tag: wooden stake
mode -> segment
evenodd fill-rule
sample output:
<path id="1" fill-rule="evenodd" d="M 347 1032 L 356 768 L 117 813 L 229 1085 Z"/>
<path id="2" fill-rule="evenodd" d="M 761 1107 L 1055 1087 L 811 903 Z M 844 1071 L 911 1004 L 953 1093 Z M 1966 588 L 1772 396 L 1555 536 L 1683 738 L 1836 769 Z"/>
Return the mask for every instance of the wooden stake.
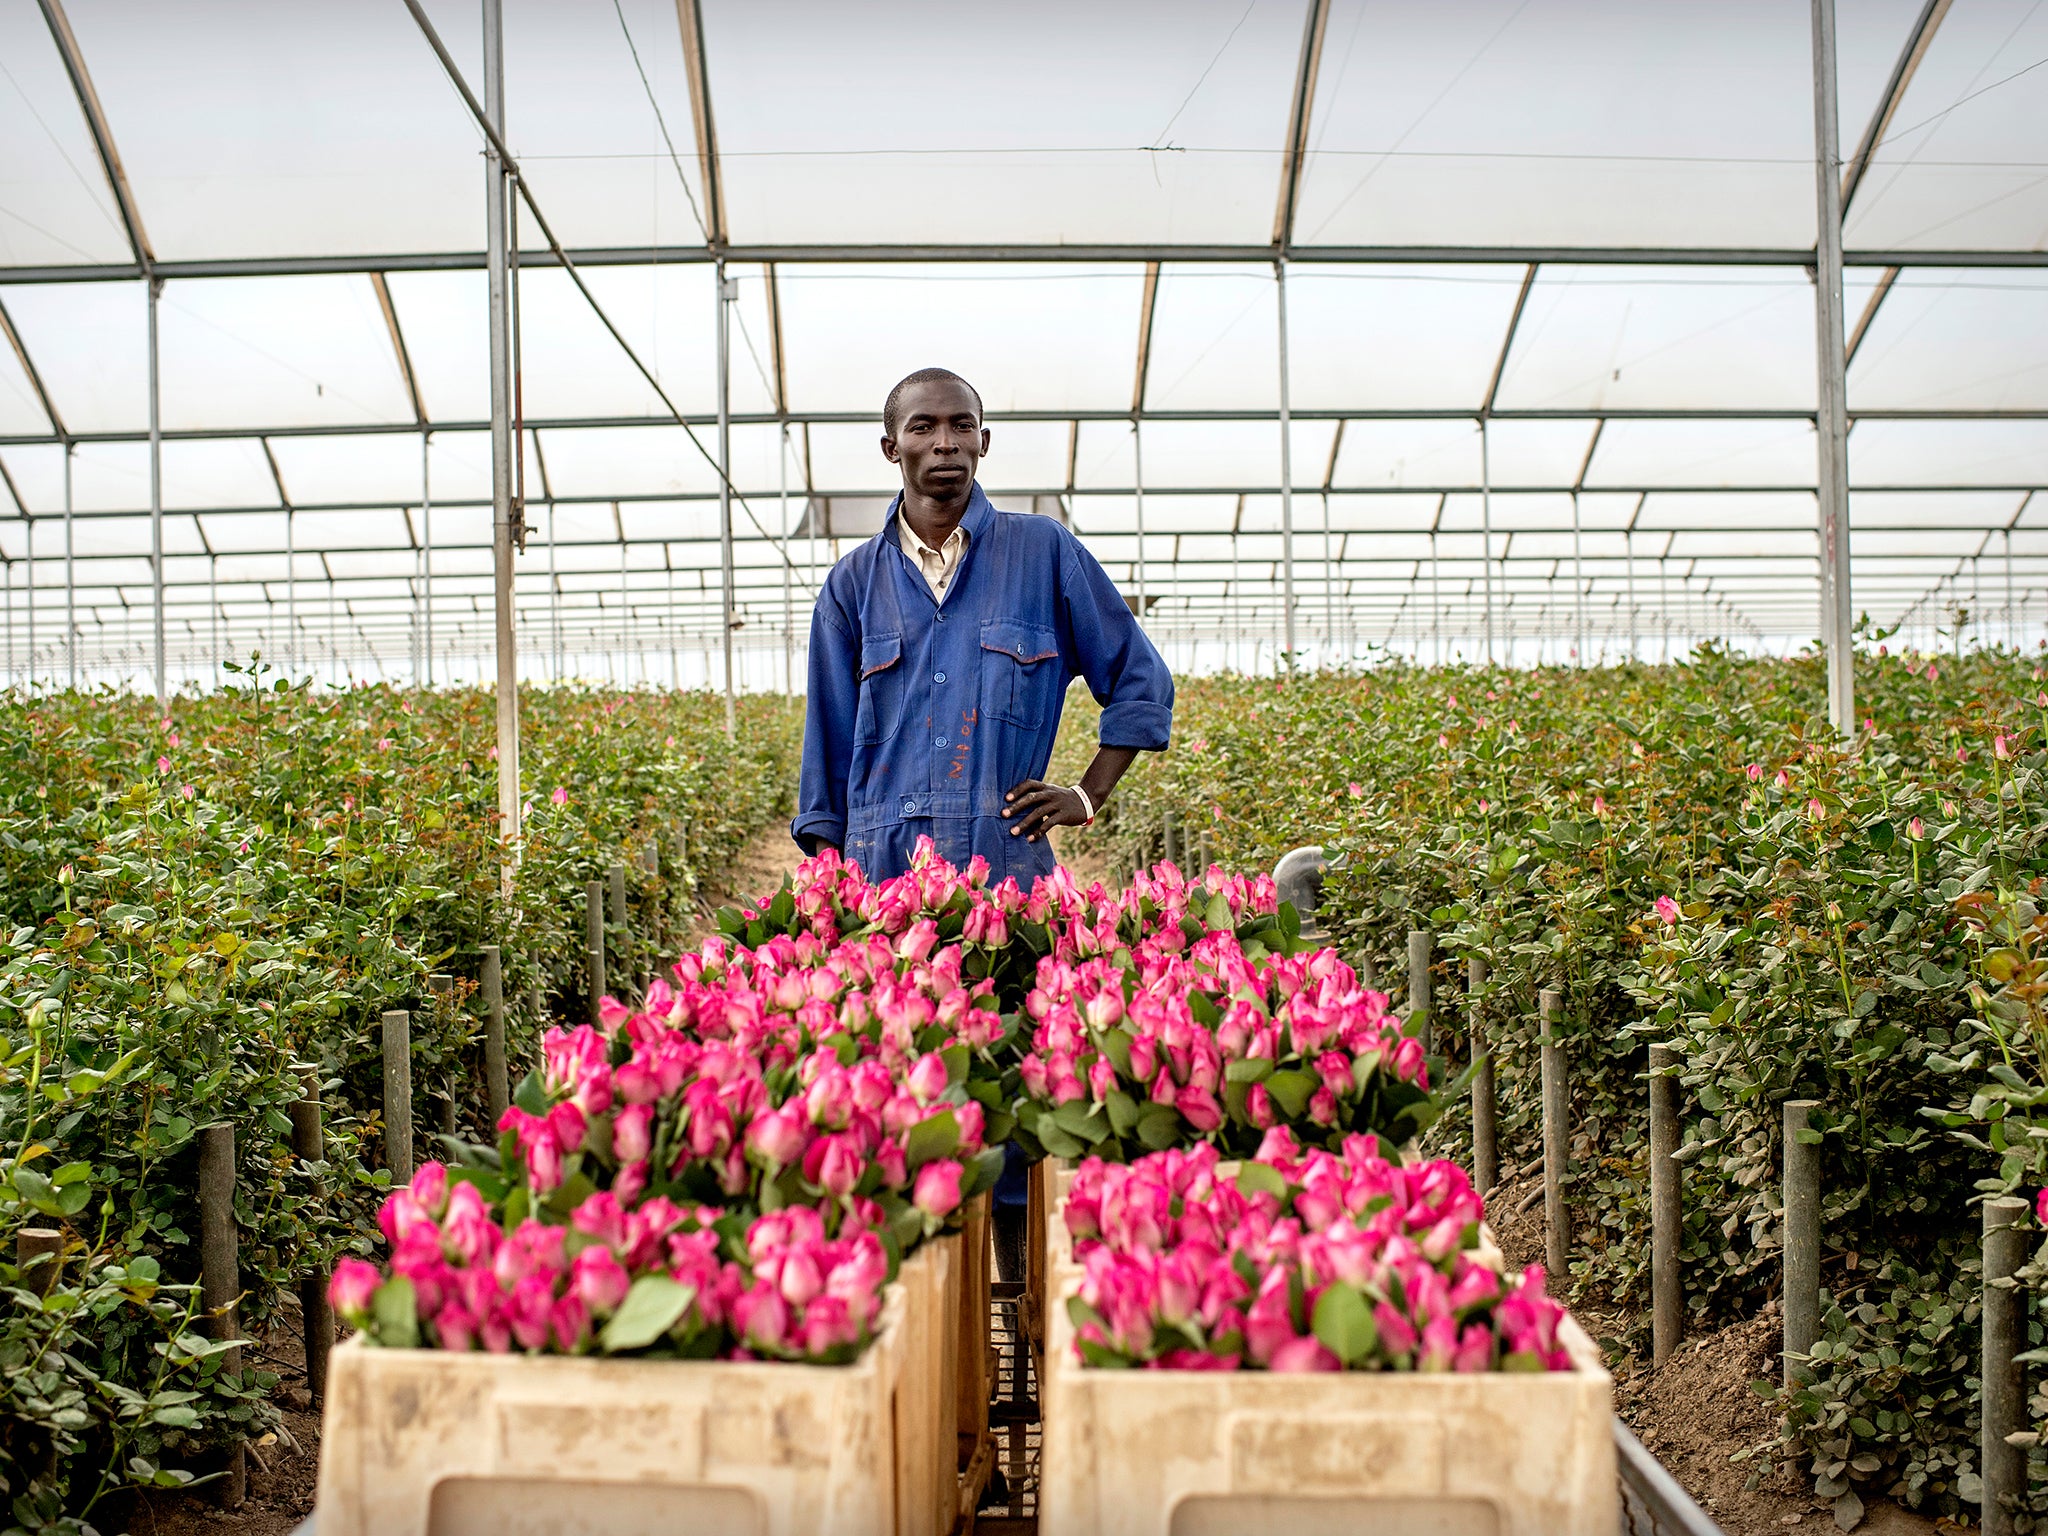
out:
<path id="1" fill-rule="evenodd" d="M 1783 1382 L 1788 1388 L 1811 1376 L 1808 1366 L 1794 1357 L 1809 1355 L 1819 1333 L 1819 1248 L 1820 1163 L 1818 1143 L 1801 1142 L 1799 1133 L 1808 1131 L 1811 1111 L 1818 1107 L 1818 1101 L 1800 1100 L 1784 1102 L 1783 1271 Z"/>
<path id="2" fill-rule="evenodd" d="M 201 1294 L 205 1328 L 213 1340 L 238 1338 L 235 1307 L 240 1291 L 238 1272 L 238 1241 L 234 1211 L 235 1167 L 234 1132 L 230 1124 L 207 1126 L 198 1132 L 199 1173 L 198 1186 L 201 1234 Z M 213 1485 L 215 1501 L 228 1508 L 238 1508 L 246 1499 L 246 1463 L 242 1447 L 238 1443 L 224 1456 L 224 1476 Z M 221 1362 L 225 1371 L 240 1373 L 243 1355 L 238 1345 L 226 1351 Z"/>
<path id="3" fill-rule="evenodd" d="M 600 1004 L 606 990 L 605 933 L 602 883 L 592 879 L 586 883 L 586 962 L 589 979 L 589 1018 L 594 1025 L 599 1022 Z"/>
<path id="4" fill-rule="evenodd" d="M 1472 1058 L 1479 1066 L 1472 1083 L 1473 1169 L 1475 1186 L 1483 1196 L 1496 1186 L 1499 1176 L 1496 1083 L 1495 1065 L 1489 1047 L 1479 997 L 1489 975 L 1485 960 L 1474 957 L 1467 962 L 1468 1008 L 1468 1028 Z"/>
<path id="5" fill-rule="evenodd" d="M 2024 1294 L 2011 1279 L 2026 1261 L 2026 1235 L 2018 1225 L 2026 1213 L 2026 1201 L 2010 1196 L 1988 1201 L 1983 1208 L 1982 1382 L 1981 1457 L 1982 1499 L 1980 1517 L 1985 1536 L 2010 1536 L 2014 1510 L 2006 1503 L 2026 1493 L 2026 1451 L 2007 1442 L 2007 1436 L 2024 1429 L 2024 1382 L 2014 1355 L 2025 1339 Z"/>
<path id="6" fill-rule="evenodd" d="M 409 1014 L 406 1010 L 389 1010 L 381 1015 L 386 1156 L 394 1187 L 410 1184 L 414 1159 Z"/>
<path id="7" fill-rule="evenodd" d="M 1410 1032 L 1421 1041 L 1426 1054 L 1433 1048 L 1433 936 L 1428 930 L 1410 929 L 1407 939 L 1410 1015 Z"/>
<path id="8" fill-rule="evenodd" d="M 457 1127 L 457 1108 L 458 1086 L 452 1075 L 443 1085 L 443 1096 L 437 1107 L 439 1130 L 444 1134 L 453 1135 Z M 432 973 L 427 978 L 430 995 L 436 1000 L 437 1006 L 445 999 L 452 1005 L 454 977 L 446 973 Z"/>
<path id="9" fill-rule="evenodd" d="M 334 1337 L 328 1293 L 328 1269 L 322 1262 L 308 1264 L 299 1283 L 309 1404 L 317 1407 L 324 1399 L 328 1355 Z M 325 1162 L 321 1099 L 317 1072 L 310 1067 L 302 1070 L 303 1096 L 290 1107 L 293 1154 L 304 1162 L 314 1164 Z M 323 1190 L 315 1199 L 325 1200 Z"/>
<path id="10" fill-rule="evenodd" d="M 501 950 L 497 945 L 482 946 L 481 988 L 485 1010 L 484 1056 L 487 1106 L 492 1134 L 509 1104 L 509 1090 Z"/>
<path id="11" fill-rule="evenodd" d="M 40 1297 L 47 1297 L 60 1276 L 64 1241 L 62 1231 L 40 1228 L 20 1228 L 17 1233 L 15 1260 L 21 1286 Z"/>
<path id="12" fill-rule="evenodd" d="M 1539 995 L 1541 1104 L 1544 1157 L 1543 1184 L 1546 1230 L 1546 1262 L 1557 1289 L 1561 1291 L 1567 1270 L 1568 1216 L 1562 1190 L 1568 1155 L 1568 1097 L 1564 1051 L 1557 1039 L 1557 1023 L 1562 1010 L 1562 994 L 1555 989 L 1543 989 Z"/>
<path id="13" fill-rule="evenodd" d="M 1677 1077 L 1669 1070 L 1678 1064 L 1677 1050 L 1669 1044 L 1652 1044 L 1649 1049 L 1649 1146 L 1652 1235 L 1653 1365 L 1662 1366 L 1683 1339 L 1683 1304 L 1679 1260 L 1682 1237 L 1682 1215 L 1679 1186 L 1680 1166 L 1675 1160 L 1680 1138 Z"/>

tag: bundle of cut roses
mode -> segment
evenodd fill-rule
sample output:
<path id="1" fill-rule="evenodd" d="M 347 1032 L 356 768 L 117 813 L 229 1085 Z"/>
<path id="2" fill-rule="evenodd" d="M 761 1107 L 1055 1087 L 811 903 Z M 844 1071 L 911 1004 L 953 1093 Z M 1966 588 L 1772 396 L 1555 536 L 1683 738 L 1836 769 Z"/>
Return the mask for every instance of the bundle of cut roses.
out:
<path id="1" fill-rule="evenodd" d="M 336 1314 L 375 1344 L 466 1352 L 657 1353 L 692 1358 L 776 1359 L 840 1364 L 856 1357 L 873 1335 L 893 1265 L 883 1237 L 851 1212 L 832 1239 L 818 1210 L 794 1207 L 753 1218 L 651 1196 L 628 1210 L 608 1190 L 591 1193 L 574 1207 L 565 1226 L 529 1217 L 512 1223 L 486 1202 L 477 1184 L 429 1162 L 383 1206 L 379 1220 L 391 1249 L 388 1277 L 363 1259 L 345 1258 L 337 1266 L 329 1290 Z"/>
<path id="2" fill-rule="evenodd" d="M 1209 1141 L 1241 1156 L 1257 1149 L 1266 1131 L 1283 1124 L 1336 1146 L 1348 1134 L 1373 1133 L 1407 1139 L 1432 1123 L 1443 1099 L 1431 1094 L 1423 1047 L 1330 949 L 1281 955 L 1243 944 L 1230 929 L 1206 931 L 1190 944 L 1171 926 L 1128 949 L 1071 962 L 1051 955 L 1042 960 L 1025 1011 L 1037 1024 L 1020 1065 L 1018 1122 L 1025 1139 L 1053 1156 L 1122 1159 L 1142 1151 Z"/>
<path id="3" fill-rule="evenodd" d="M 1571 1369 L 1557 1334 L 1565 1310 L 1544 1293 L 1544 1272 L 1533 1265 L 1512 1281 L 1478 1247 L 1482 1202 L 1459 1167 L 1447 1161 L 1390 1163 L 1371 1136 L 1346 1137 L 1341 1150 L 1303 1149 L 1284 1127 L 1269 1132 L 1257 1158 L 1227 1176 L 1213 1146 L 1160 1152 L 1124 1166 L 1090 1158 L 1076 1173 L 1064 1211 L 1084 1278 L 1069 1304 L 1079 1358 L 1088 1366 L 1196 1369 L 1487 1371 Z"/>
<path id="4" fill-rule="evenodd" d="M 894 936 L 925 930 L 931 943 L 961 946 L 963 972 L 970 981 L 990 981 L 1001 1010 L 1016 1009 L 1031 988 L 1041 956 L 1076 961 L 1148 941 L 1184 948 L 1209 931 L 1232 930 L 1249 950 L 1291 952 L 1298 940 L 1299 920 L 1279 903 L 1271 876 L 1232 876 L 1215 867 L 1193 881 L 1170 863 L 1139 874 L 1126 889 L 1114 892 L 1099 882 L 1082 889 L 1063 866 L 1036 880 L 1027 892 L 1010 877 L 991 886 L 987 861 L 977 855 L 963 871 L 939 857 L 929 837 L 920 838 L 906 873 L 874 883 L 832 849 L 802 862 L 782 889 L 769 899 L 718 913 L 721 930 L 737 944 L 757 951 L 775 937 L 809 937 L 825 946 L 870 933 Z"/>

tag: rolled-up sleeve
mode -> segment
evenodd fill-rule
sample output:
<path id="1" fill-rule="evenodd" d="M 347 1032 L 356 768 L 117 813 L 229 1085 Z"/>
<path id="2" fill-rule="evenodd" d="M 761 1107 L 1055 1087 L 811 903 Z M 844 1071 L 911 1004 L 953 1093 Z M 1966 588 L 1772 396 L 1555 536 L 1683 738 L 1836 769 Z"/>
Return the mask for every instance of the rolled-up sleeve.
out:
<path id="1" fill-rule="evenodd" d="M 1098 737 L 1101 746 L 1149 751 L 1163 751 L 1169 746 L 1175 690 L 1169 669 L 1108 574 L 1080 542 L 1070 536 L 1063 540 L 1061 591 L 1064 613 L 1074 649 L 1073 668 L 1084 678 L 1101 709 Z"/>
<path id="2" fill-rule="evenodd" d="M 792 838 L 808 851 L 810 838 L 843 848 L 846 835 L 849 780 L 858 692 L 858 645 L 828 584 L 815 606 L 811 627 L 807 699 L 797 809 L 790 826 Z"/>

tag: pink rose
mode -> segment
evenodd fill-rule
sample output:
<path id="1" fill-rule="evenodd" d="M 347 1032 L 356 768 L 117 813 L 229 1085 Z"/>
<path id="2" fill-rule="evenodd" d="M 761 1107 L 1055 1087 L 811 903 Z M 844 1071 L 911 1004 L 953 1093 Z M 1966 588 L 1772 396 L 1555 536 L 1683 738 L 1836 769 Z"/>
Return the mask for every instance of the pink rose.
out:
<path id="1" fill-rule="evenodd" d="M 918 1170 L 913 1190 L 912 1203 L 919 1210 L 936 1219 L 942 1219 L 958 1207 L 961 1201 L 962 1165 L 946 1158 L 928 1163 Z"/>
<path id="2" fill-rule="evenodd" d="M 376 1266 L 358 1258 L 345 1257 L 336 1264 L 329 1286 L 329 1300 L 336 1314 L 353 1327 L 361 1328 L 367 1320 L 375 1293 L 382 1283 L 382 1276 Z M 2044 1198 L 2048 1198 L 2048 1191 L 2044 1191 Z"/>

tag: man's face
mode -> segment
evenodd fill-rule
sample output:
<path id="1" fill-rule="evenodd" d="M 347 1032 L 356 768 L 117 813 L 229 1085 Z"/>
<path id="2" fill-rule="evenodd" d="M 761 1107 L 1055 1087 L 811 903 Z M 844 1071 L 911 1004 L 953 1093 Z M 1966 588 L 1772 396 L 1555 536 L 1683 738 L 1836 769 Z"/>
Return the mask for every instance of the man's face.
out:
<path id="1" fill-rule="evenodd" d="M 909 386 L 900 398 L 902 413 L 894 437 L 884 436 L 880 442 L 885 458 L 900 466 L 906 491 L 945 502 L 964 497 L 989 446 L 989 433 L 981 425 L 974 393 L 959 382 L 937 381 Z"/>

